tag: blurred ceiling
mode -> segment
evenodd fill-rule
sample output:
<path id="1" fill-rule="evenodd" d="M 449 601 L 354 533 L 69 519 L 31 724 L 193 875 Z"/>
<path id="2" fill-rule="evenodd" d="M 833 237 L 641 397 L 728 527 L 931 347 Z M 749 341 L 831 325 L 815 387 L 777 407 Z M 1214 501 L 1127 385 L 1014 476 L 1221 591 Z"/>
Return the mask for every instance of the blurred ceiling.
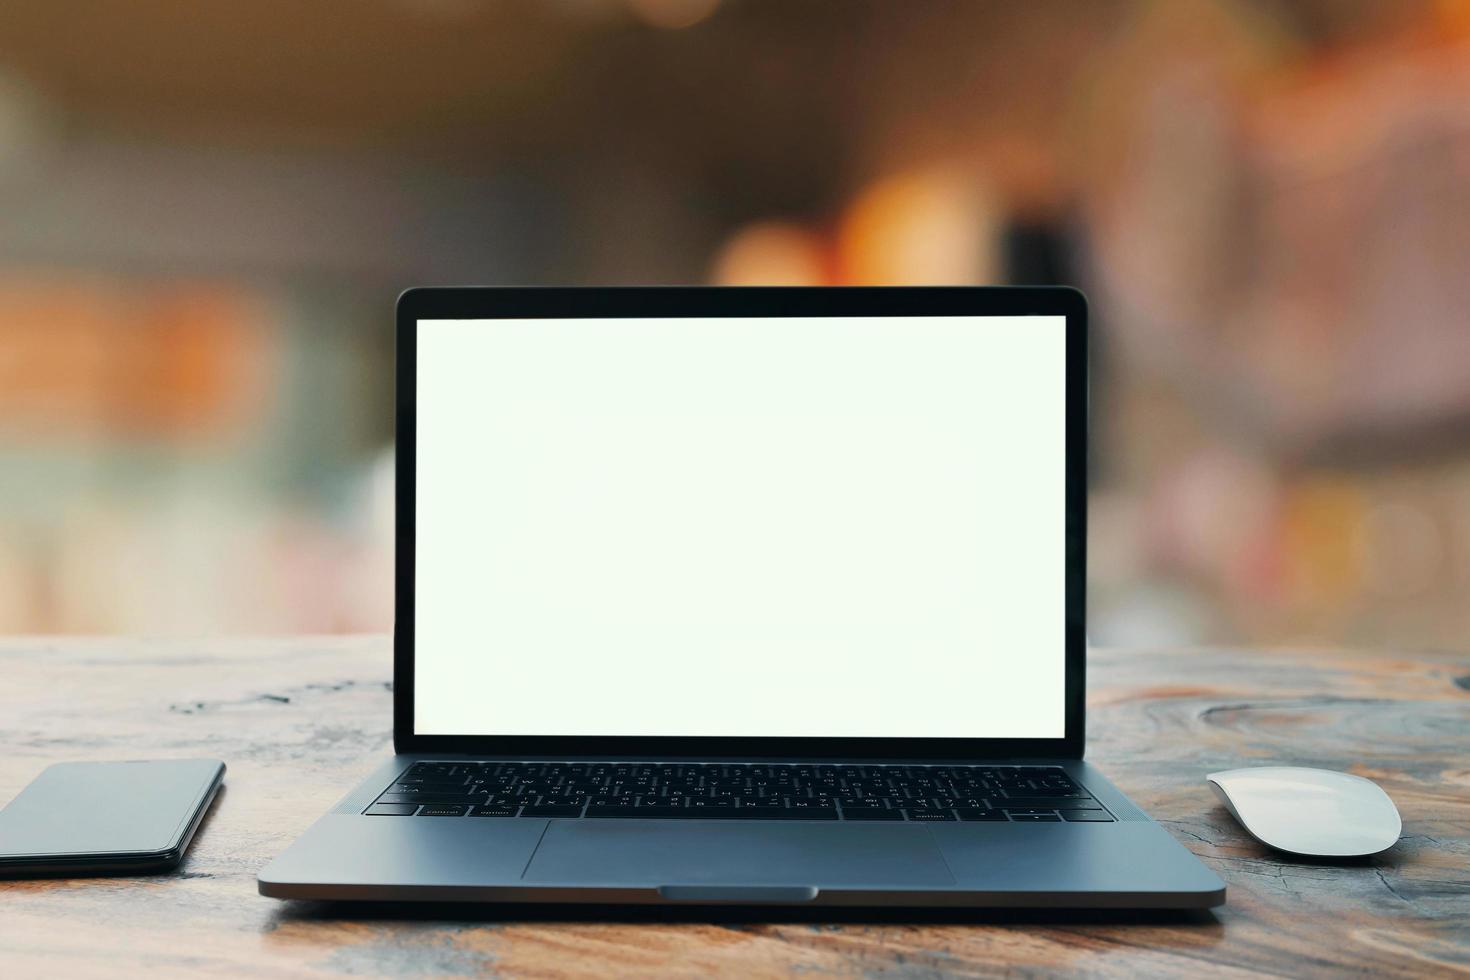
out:
<path id="1" fill-rule="evenodd" d="M 1014 132 L 1018 116 L 1049 120 L 1070 76 L 1126 6 L 1114 0 L 1074 0 L 1029 5 L 995 2 L 805 0 L 801 4 L 761 0 L 266 0 L 243 2 L 7 0 L 0 8 L 0 79 L 34 92 L 70 125 L 134 139 L 392 148 L 473 167 L 514 158 L 609 157 L 656 170 L 670 158 L 716 177 L 735 172 L 763 184 L 782 184 L 796 201 L 843 182 L 834 161 L 864 161 L 862 146 L 883 143 L 933 145 L 1000 114 Z M 699 21 L 679 30 L 654 25 L 678 21 L 682 10 Z"/>

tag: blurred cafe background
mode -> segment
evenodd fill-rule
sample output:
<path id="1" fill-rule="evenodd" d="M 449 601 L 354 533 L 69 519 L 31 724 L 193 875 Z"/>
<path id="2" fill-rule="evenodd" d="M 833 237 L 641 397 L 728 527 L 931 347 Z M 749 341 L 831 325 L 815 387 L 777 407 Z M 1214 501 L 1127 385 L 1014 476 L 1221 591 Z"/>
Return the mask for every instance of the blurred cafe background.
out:
<path id="1" fill-rule="evenodd" d="M 1094 644 L 1288 644 L 1470 649 L 1470 0 L 220 0 L 8 0 L 0 6 L 0 631 L 11 633 L 250 633 L 384 630 L 391 623 L 392 307 L 401 288 L 430 284 L 746 283 L 751 284 L 1076 283 L 1090 295 L 1096 325 L 1090 630 Z"/>

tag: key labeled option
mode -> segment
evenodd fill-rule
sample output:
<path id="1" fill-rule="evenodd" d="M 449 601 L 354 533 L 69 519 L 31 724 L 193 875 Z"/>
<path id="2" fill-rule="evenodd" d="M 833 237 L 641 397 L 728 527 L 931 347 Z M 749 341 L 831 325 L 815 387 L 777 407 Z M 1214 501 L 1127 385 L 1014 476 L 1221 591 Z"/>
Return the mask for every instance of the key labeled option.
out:
<path id="1" fill-rule="evenodd" d="M 512 817 L 516 815 L 519 808 L 515 806 L 495 805 L 488 805 L 474 808 L 469 815 L 477 817 Z"/>

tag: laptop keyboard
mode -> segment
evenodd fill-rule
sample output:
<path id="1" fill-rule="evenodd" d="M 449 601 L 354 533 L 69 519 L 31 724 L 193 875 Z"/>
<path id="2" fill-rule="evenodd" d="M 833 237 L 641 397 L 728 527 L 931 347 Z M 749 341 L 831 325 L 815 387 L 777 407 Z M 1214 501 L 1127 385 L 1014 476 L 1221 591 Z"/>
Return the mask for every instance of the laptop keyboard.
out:
<path id="1" fill-rule="evenodd" d="M 419 762 L 402 774 L 365 810 L 366 815 L 501 818 L 532 817 L 912 821 L 1113 822 L 1113 816 L 1057 766 L 1027 766 L 480 762 Z"/>

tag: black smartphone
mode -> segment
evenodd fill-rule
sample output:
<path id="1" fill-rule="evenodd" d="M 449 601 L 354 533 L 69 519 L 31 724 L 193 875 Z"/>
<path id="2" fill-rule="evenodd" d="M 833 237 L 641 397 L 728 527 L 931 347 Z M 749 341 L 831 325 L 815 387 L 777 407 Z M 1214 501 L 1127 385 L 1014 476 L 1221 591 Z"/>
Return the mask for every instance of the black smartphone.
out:
<path id="1" fill-rule="evenodd" d="M 0 812 L 0 877 L 84 876 L 169 870 L 177 865 L 221 785 L 225 764 L 216 759 L 60 763 L 48 767 Z"/>

